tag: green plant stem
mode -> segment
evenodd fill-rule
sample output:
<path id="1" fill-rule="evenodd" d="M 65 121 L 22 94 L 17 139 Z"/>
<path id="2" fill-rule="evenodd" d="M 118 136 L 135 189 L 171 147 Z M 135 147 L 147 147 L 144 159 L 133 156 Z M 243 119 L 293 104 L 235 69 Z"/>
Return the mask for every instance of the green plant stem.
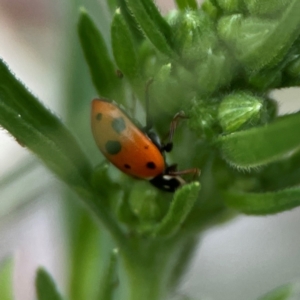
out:
<path id="1" fill-rule="evenodd" d="M 131 263 L 133 264 L 128 264 L 127 269 L 129 275 L 128 279 L 129 287 L 129 294 L 126 300 L 141 300 L 139 299 L 148 300 L 160 300 L 164 299 L 163 295 L 167 292 L 162 290 L 163 288 L 161 285 L 161 274 L 155 274 L 154 270 L 154 266 L 147 268 L 142 267 L 137 265 L 137 263 Z"/>
<path id="2" fill-rule="evenodd" d="M 167 298 L 168 294 L 172 287 L 174 282 L 174 275 L 176 275 L 176 281 L 182 276 L 185 269 L 181 264 L 179 269 L 177 264 L 182 263 L 182 255 L 183 251 L 186 247 L 194 249 L 196 244 L 190 242 L 195 240 L 193 236 L 181 238 L 177 236 L 171 239 L 148 239 L 132 238 L 129 242 L 129 247 L 119 254 L 123 255 L 121 260 L 122 266 L 120 274 L 121 290 L 121 300 L 162 300 Z M 186 266 L 191 259 L 184 259 L 184 263 Z M 186 252 L 192 254 L 193 251 Z M 173 274 L 176 272 L 182 274 Z"/>
<path id="3" fill-rule="evenodd" d="M 101 220 L 101 224 L 103 224 L 110 232 L 114 240 L 118 246 L 124 246 L 126 243 L 126 236 L 124 232 L 120 227 L 116 221 L 106 207 L 102 206 L 101 199 L 99 200 L 92 194 L 87 190 L 83 191 L 81 190 L 77 192 L 80 195 L 82 199 L 91 211 L 98 217 L 97 220 Z M 98 207 L 98 201 L 100 205 Z"/>

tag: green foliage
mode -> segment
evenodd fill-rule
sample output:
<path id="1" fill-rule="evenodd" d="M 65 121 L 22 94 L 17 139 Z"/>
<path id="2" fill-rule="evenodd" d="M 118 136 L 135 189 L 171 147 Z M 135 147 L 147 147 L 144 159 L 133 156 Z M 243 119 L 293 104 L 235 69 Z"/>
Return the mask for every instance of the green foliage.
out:
<path id="1" fill-rule="evenodd" d="M 299 1 L 295 0 L 289 2 L 278 18 L 274 20 L 259 18 L 255 16 L 246 17 L 242 14 L 237 14 L 224 17 L 219 20 L 218 27 L 218 31 L 221 37 L 225 42 L 234 52 L 238 60 L 248 71 L 257 72 L 263 69 L 272 67 L 283 60 L 297 38 L 299 34 L 298 30 L 300 23 L 298 16 L 300 5 Z"/>
<path id="2" fill-rule="evenodd" d="M 245 1 L 245 4 L 250 13 L 254 15 L 261 16 L 275 16 L 280 13 L 280 10 L 284 9 L 286 5 L 287 5 L 291 2 L 287 0 L 279 0 L 281 1 L 275 0 L 271 0 L 267 3 L 263 1 L 251 0 L 247 1 Z"/>
<path id="3" fill-rule="evenodd" d="M 76 189 L 85 188 L 88 183 L 87 177 L 91 171 L 91 167 L 87 159 L 72 135 L 57 117 L 42 105 L 13 75 L 3 61 L 0 61 L 0 120 L 1 126 L 8 130 L 16 139 L 21 145 L 25 146 L 35 153 L 53 172 L 69 185 Z"/>
<path id="4" fill-rule="evenodd" d="M 258 98 L 245 93 L 238 93 L 236 92 L 223 98 L 218 108 L 218 118 L 221 126 L 224 132 L 232 132 L 236 131 L 246 124 L 248 123 L 255 124 L 260 115 L 262 108 L 263 99 Z"/>
<path id="5" fill-rule="evenodd" d="M 289 284 L 288 284 L 275 289 L 263 296 L 264 297 L 259 298 L 259 300 L 282 300 L 297 299 L 293 297 L 294 291 L 293 293 L 294 288 L 293 285 Z"/>
<path id="6" fill-rule="evenodd" d="M 84 9 L 81 9 L 80 13 L 80 17 L 78 25 L 78 32 L 85 57 L 88 62 L 92 76 L 93 82 L 99 94 L 104 97 L 120 99 L 121 95 L 122 97 L 121 83 L 117 76 L 114 64 L 110 57 L 107 47 L 105 43 L 104 39 L 94 23 Z"/>
<path id="7" fill-rule="evenodd" d="M 173 116 L 180 110 L 184 110 L 188 119 L 182 121 L 174 136 L 174 150 L 166 155 L 166 161 L 178 163 L 178 170 L 201 168 L 200 183 L 190 180 L 173 194 L 159 191 L 146 182 L 124 176 L 104 161 L 92 170 L 92 156 L 87 157 L 81 146 L 61 120 L 46 108 L 19 82 L 2 61 L 0 65 L 0 124 L 12 134 L 18 142 L 37 155 L 46 166 L 75 192 L 93 217 L 106 228 L 111 236 L 101 233 L 88 217 L 74 227 L 75 237 L 70 293 L 74 299 L 162 300 L 173 293 L 189 261 L 199 235 L 204 229 L 229 219 L 237 212 L 253 215 L 265 215 L 277 213 L 299 206 L 299 183 L 300 141 L 298 130 L 300 120 L 299 113 L 277 116 L 277 104 L 268 96 L 272 89 L 300 85 L 300 1 L 206 0 L 200 9 L 194 0 L 176 0 L 178 10 L 163 18 L 153 0 L 118 0 L 107 3 L 112 12 L 110 25 L 111 45 L 106 44 L 103 31 L 99 29 L 87 10 L 81 8 L 78 25 L 79 40 L 95 87 L 100 97 L 106 97 L 126 106 L 126 112 L 134 107 L 132 99 L 138 100 L 137 110 L 145 109 L 145 94 L 150 100 L 149 110 L 156 130 L 162 138 L 167 132 Z M 42 268 L 37 274 L 37 288 L 39 299 L 44 299 L 53 293 L 52 299 L 61 299 L 49 275 Z M 286 299 L 285 290 L 279 290 L 261 299 Z M 75 83 L 73 87 L 78 89 L 81 73 L 78 67 Z M 95 257 L 99 259 L 92 269 L 88 267 Z M 83 130 L 81 141 L 91 134 Z M 78 97 L 76 101 L 83 107 L 87 104 Z M 146 93 L 148 81 L 153 80 Z M 278 173 L 286 174 L 278 179 Z M 95 282 L 100 282 L 98 290 Z"/>
<path id="8" fill-rule="evenodd" d="M 194 182 L 183 187 L 175 193 L 174 198 L 171 204 L 168 212 L 163 219 L 154 232 L 155 235 L 160 236 L 170 236 L 175 235 L 177 231 L 178 231 L 193 207 L 198 195 L 199 189 L 200 191 L 200 186 L 198 182 Z"/>
<path id="9" fill-rule="evenodd" d="M 63 300 L 62 296 L 60 295 L 52 278 L 48 272 L 44 269 L 43 268 L 39 268 L 37 272 L 36 279 L 36 291 L 38 300 Z"/>
<path id="10" fill-rule="evenodd" d="M 298 150 L 300 146 L 300 138 L 296 129 L 300 124 L 299 112 L 286 116 L 278 117 L 274 122 L 267 126 L 262 126 L 220 137 L 218 140 L 223 157 L 231 164 L 239 168 L 248 168 L 260 166 L 272 162 L 276 161 L 282 157 L 289 155 L 290 153 Z"/>
<path id="11" fill-rule="evenodd" d="M 102 300 L 100 299 L 113 300 L 114 298 L 114 291 L 116 287 L 117 281 L 117 277 L 116 272 L 117 268 L 116 266 L 117 262 L 118 250 L 114 249 L 111 254 L 109 258 L 109 263 L 107 268 L 103 274 L 103 279 L 104 279 L 101 284 L 100 290 L 98 296 L 97 294 L 97 299 Z"/>
<path id="12" fill-rule="evenodd" d="M 2 261 L 0 267 L 0 299 L 3 300 L 13 300 L 13 259 L 9 258 Z"/>
<path id="13" fill-rule="evenodd" d="M 276 213 L 284 211 L 291 209 L 300 205 L 300 189 L 297 187 L 274 192 L 260 193 L 249 193 L 229 192 L 224 192 L 224 199 L 228 205 L 246 214 L 256 215 L 260 215 Z"/>
<path id="14" fill-rule="evenodd" d="M 121 13 L 119 8 L 115 13 L 112 23 L 111 28 L 112 47 L 114 56 L 117 64 L 121 71 L 131 83 L 133 87 L 137 89 L 138 93 L 141 86 L 140 75 L 137 55 L 134 43 L 133 37 Z"/>
<path id="15" fill-rule="evenodd" d="M 178 9 L 182 10 L 191 9 L 196 10 L 198 5 L 197 4 L 196 0 L 176 0 L 176 4 L 178 8 Z"/>
<path id="16" fill-rule="evenodd" d="M 129 9 L 145 34 L 149 39 L 161 52 L 170 57 L 172 57 L 175 55 L 171 48 L 172 34 L 171 29 L 167 22 L 163 18 L 158 11 L 156 6 L 152 1 L 144 0 L 139 1 L 131 0 L 126 1 Z"/>
<path id="17" fill-rule="evenodd" d="M 217 4 L 218 4 L 225 14 L 229 14 L 237 12 L 243 11 L 244 5 L 245 5 L 243 0 L 216 0 Z"/>

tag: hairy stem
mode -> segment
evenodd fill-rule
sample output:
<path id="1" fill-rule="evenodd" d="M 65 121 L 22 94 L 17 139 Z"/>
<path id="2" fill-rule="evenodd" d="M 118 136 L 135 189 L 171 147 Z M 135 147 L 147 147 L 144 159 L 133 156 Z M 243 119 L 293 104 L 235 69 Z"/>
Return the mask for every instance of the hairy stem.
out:
<path id="1" fill-rule="evenodd" d="M 120 277 L 122 292 L 122 299 L 131 300 L 161 300 L 165 299 L 171 289 L 174 278 L 174 272 L 179 272 L 183 273 L 185 269 L 184 267 L 178 268 L 178 261 L 182 261 L 181 257 L 184 249 L 191 246 L 195 248 L 195 243 L 190 243 L 195 237 L 186 237 L 183 239 L 178 239 L 178 235 L 176 238 L 168 239 L 155 239 L 148 240 L 132 239 L 129 244 L 130 251 L 123 252 L 122 261 L 122 268 L 120 273 Z M 184 259 L 185 264 L 189 263 L 189 259 Z M 176 274 L 177 279 L 184 274 Z M 193 251 L 189 251 L 188 253 L 193 253 Z"/>

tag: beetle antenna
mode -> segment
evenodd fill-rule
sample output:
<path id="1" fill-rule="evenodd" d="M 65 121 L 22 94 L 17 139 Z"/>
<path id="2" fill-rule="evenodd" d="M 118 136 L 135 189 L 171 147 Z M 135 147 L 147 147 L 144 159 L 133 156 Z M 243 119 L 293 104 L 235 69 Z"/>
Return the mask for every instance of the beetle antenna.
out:
<path id="1" fill-rule="evenodd" d="M 184 111 L 179 111 L 173 118 L 171 122 L 169 131 L 167 135 L 167 141 L 165 145 L 163 147 L 164 151 L 169 152 L 172 150 L 173 146 L 173 137 L 176 129 L 180 120 L 188 118 L 185 114 Z"/>
<path id="2" fill-rule="evenodd" d="M 147 82 L 145 91 L 146 109 L 146 125 L 145 130 L 146 132 L 150 130 L 153 126 L 153 122 L 150 115 L 150 103 L 149 88 L 150 86 L 153 82 L 153 78 L 150 78 Z"/>

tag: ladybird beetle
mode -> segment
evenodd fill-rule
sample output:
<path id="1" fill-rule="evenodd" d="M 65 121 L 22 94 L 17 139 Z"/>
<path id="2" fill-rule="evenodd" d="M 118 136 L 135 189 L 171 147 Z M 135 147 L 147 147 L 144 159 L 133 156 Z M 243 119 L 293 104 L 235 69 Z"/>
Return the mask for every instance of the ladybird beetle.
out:
<path id="1" fill-rule="evenodd" d="M 173 192 L 186 182 L 178 175 L 190 173 L 199 174 L 198 169 L 193 169 L 181 171 L 176 171 L 176 165 L 167 166 L 163 152 L 169 152 L 172 148 L 172 137 L 178 121 L 180 118 L 184 118 L 183 112 L 176 114 L 171 123 L 169 135 L 169 142 L 163 146 L 158 137 L 154 132 L 150 130 L 150 122 L 148 116 L 146 128 L 142 129 L 135 125 L 128 115 L 114 102 L 103 98 L 92 100 L 91 121 L 92 132 L 97 145 L 100 150 L 107 159 L 119 169 L 125 173 L 136 178 L 148 180 L 155 186 L 160 189 L 166 191 Z"/>

